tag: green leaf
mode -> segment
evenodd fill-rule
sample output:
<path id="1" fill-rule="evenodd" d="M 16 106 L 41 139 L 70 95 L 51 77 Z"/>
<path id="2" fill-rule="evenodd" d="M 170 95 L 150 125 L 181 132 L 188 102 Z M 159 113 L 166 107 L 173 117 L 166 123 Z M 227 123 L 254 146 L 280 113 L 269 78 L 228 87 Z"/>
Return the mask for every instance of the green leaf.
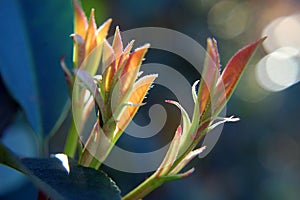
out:
<path id="1" fill-rule="evenodd" d="M 197 94 L 196 86 L 199 84 L 200 80 L 198 80 L 194 82 L 192 86 L 192 94 L 193 100 L 195 104 L 199 101 L 196 100 L 198 99 Z"/>
<path id="2" fill-rule="evenodd" d="M 95 82 L 94 81 L 93 77 L 86 71 L 81 69 L 76 69 L 78 70 L 74 70 L 76 74 L 77 78 L 83 82 L 83 84 L 86 88 L 93 96 L 97 104 L 103 113 L 104 109 L 104 100 L 103 100 L 98 88 Z"/>
<path id="3" fill-rule="evenodd" d="M 81 65 L 80 68 L 85 70 L 92 76 L 94 76 L 96 73 L 98 69 L 99 64 L 101 57 L 103 48 L 103 44 L 101 44 L 97 46 L 89 53 L 91 54 L 87 55 L 85 59 Z"/>
<path id="4" fill-rule="evenodd" d="M 166 154 L 166 155 L 157 171 L 155 173 L 157 177 L 161 177 L 167 175 L 169 171 L 172 167 L 177 158 L 178 153 L 180 146 L 181 136 L 182 128 L 181 130 L 181 125 L 179 125 L 176 131 L 172 141 Z"/>
<path id="5" fill-rule="evenodd" d="M 170 103 L 176 106 L 180 109 L 181 113 L 182 121 L 182 135 L 181 137 L 179 155 L 183 154 L 188 148 L 191 143 L 192 142 L 190 138 L 191 138 L 190 131 L 191 125 L 192 125 L 189 117 L 188 114 L 184 108 L 177 102 L 170 100 L 165 100 L 165 102 Z"/>
<path id="6" fill-rule="evenodd" d="M 66 1 L 55 0 L 51 1 L 43 1 L 29 0 L 25 1 L 19 0 L 11 0 L 9 1 L 0 1 L 0 16 L 1 30 L 0 37 L 2 38 L 0 48 L 0 73 L 6 86 L 14 99 L 18 102 L 35 132 L 41 136 L 48 135 L 52 130 L 60 116 L 68 98 L 68 91 L 66 85 L 64 76 L 59 63 L 61 56 L 66 55 L 67 60 L 71 61 L 72 45 L 72 40 L 68 37 L 72 32 L 73 12 L 73 8 L 70 0 Z"/>
<path id="7" fill-rule="evenodd" d="M 87 199 L 116 200 L 121 199 L 120 191 L 116 185 L 104 172 L 77 165 L 76 161 L 66 157 L 64 154 L 57 154 L 52 158 L 46 158 L 42 159 L 38 158 L 29 158 L 19 159 L 4 146 L 0 142 L 0 163 L 4 164 L 24 173 L 42 190 L 52 199 L 58 199 L 83 200 Z"/>

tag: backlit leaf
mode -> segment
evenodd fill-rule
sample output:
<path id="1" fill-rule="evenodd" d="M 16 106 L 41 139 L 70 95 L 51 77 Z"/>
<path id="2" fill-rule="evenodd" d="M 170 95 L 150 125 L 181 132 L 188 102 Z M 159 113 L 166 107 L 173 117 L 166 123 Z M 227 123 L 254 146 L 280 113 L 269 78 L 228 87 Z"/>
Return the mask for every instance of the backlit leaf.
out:
<path id="1" fill-rule="evenodd" d="M 86 44 L 86 54 L 88 55 L 97 45 L 96 34 L 97 28 L 94 16 L 94 9 L 92 9 L 91 12 L 89 20 L 88 28 L 86 34 L 85 40 Z"/>
<path id="2" fill-rule="evenodd" d="M 106 37 L 112 21 L 112 19 L 109 19 L 103 23 L 97 30 L 97 43 L 98 45 L 102 43 Z"/>
<path id="3" fill-rule="evenodd" d="M 216 107 L 218 111 L 222 109 L 225 104 L 229 99 L 238 83 L 245 68 L 251 57 L 254 53 L 257 48 L 266 38 L 262 38 L 257 41 L 246 46 L 240 50 L 230 59 L 221 75 L 220 79 L 218 80 L 215 92 L 215 99 L 217 100 Z M 225 90 L 225 95 L 224 93 Z"/>
<path id="4" fill-rule="evenodd" d="M 170 169 L 175 161 L 177 157 L 178 152 L 180 147 L 181 137 L 181 126 L 178 126 L 173 139 L 170 145 L 165 157 L 160 166 L 156 172 L 156 176 L 159 177 L 165 175 Z"/>
<path id="5" fill-rule="evenodd" d="M 79 34 L 82 38 L 85 38 L 86 36 L 86 31 L 88 26 L 88 22 L 85 14 L 81 8 L 77 0 L 73 0 L 74 10 L 74 30 L 75 34 Z"/>
<path id="6" fill-rule="evenodd" d="M 138 105 L 141 104 L 151 86 L 158 75 L 156 74 L 151 74 L 153 75 L 148 75 L 141 78 L 135 83 L 129 97 L 128 102 Z M 130 106 L 128 104 L 122 112 L 119 118 L 120 120 L 117 124 L 120 130 L 124 130 L 137 111 L 139 107 L 137 106 Z"/>
<path id="7" fill-rule="evenodd" d="M 199 110 L 200 114 L 203 114 L 205 109 L 207 108 L 207 105 L 210 101 L 211 96 L 212 96 L 215 85 L 218 78 L 220 76 L 219 73 L 220 66 L 219 61 L 219 56 L 217 48 L 216 41 L 209 38 L 207 40 L 207 55 L 206 57 L 204 69 L 202 74 L 202 78 L 200 83 L 198 95 L 199 95 Z"/>
<path id="8" fill-rule="evenodd" d="M 147 44 L 137 49 L 132 53 L 131 53 L 127 62 L 123 69 L 121 78 L 123 81 L 122 89 L 122 93 L 126 93 L 128 90 L 132 85 L 136 79 L 142 62 L 145 54 L 150 46 L 151 45 Z"/>

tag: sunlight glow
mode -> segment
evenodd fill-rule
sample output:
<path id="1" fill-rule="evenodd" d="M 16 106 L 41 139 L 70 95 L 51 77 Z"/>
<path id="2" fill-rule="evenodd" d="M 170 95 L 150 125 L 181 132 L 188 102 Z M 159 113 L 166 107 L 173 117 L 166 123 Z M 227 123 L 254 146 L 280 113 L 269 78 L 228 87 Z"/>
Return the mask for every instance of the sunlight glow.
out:
<path id="1" fill-rule="evenodd" d="M 208 22 L 209 28 L 214 34 L 221 38 L 228 39 L 234 38 L 244 32 L 248 24 L 249 16 L 249 8 L 247 4 L 245 3 L 240 3 L 236 1 L 220 1 L 219 3 L 215 4 L 209 12 L 208 17 Z"/>
<path id="2" fill-rule="evenodd" d="M 299 49 L 294 48 L 290 47 L 283 47 L 266 56 L 257 64 L 256 69 L 256 78 L 261 87 L 269 91 L 280 91 L 285 89 L 297 83 L 300 79 L 300 64 Z"/>
<path id="3" fill-rule="evenodd" d="M 300 38 L 299 40 L 300 32 L 300 14 L 296 14 L 298 15 L 295 15 L 280 17 L 272 21 L 265 28 L 262 33 L 262 36 L 268 36 L 268 38 L 263 44 L 264 48 L 270 53 L 281 47 L 289 46 L 298 49 L 300 49 Z"/>

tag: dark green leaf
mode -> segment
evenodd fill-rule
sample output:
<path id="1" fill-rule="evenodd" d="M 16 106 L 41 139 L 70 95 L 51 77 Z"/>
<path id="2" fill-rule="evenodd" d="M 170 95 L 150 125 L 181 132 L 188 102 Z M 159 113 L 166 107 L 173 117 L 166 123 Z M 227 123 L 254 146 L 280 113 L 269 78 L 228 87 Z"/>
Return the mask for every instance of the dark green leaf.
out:
<path id="1" fill-rule="evenodd" d="M 104 172 L 77 165 L 76 161 L 68 158 L 68 165 L 64 164 L 61 160 L 55 157 L 42 159 L 34 158 L 26 158 L 20 160 L 0 143 L 0 163 L 1 163 L 14 168 L 24 173 L 30 177 L 32 181 L 52 199 L 61 199 L 80 200 L 91 199 L 110 200 L 121 199 L 120 192 L 116 185 Z M 70 170 L 67 170 L 68 166 Z"/>
<path id="2" fill-rule="evenodd" d="M 45 135 L 49 134 L 60 116 L 66 103 L 68 94 L 63 73 L 59 64 L 60 57 L 65 54 L 67 56 L 67 60 L 71 60 L 72 48 L 72 40 L 68 37 L 72 32 L 73 19 L 72 18 L 73 8 L 70 0 L 66 1 L 56 0 L 47 1 L 25 0 L 13 0 L 9 1 L 0 1 L 0 18 L 1 30 L 0 35 L 1 39 L 0 52 L 0 69 L 1 75 L 7 87 L 14 98 L 20 105 L 23 109 L 29 122 L 38 135 Z"/>

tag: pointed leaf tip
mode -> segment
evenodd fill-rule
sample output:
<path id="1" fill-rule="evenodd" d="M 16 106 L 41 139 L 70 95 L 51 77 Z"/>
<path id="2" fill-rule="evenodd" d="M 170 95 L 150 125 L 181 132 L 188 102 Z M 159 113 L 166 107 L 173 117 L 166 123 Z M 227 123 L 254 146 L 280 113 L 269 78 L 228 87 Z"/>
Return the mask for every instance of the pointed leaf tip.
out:
<path id="1" fill-rule="evenodd" d="M 120 30 L 118 26 L 116 28 L 114 37 L 112 46 L 115 54 L 116 59 L 116 63 L 118 63 L 118 61 L 123 51 L 123 46 Z"/>
<path id="2" fill-rule="evenodd" d="M 125 51 L 123 51 L 125 55 L 129 55 L 130 52 L 134 44 L 135 40 L 131 40 L 127 45 L 124 50 Z"/>
<path id="3" fill-rule="evenodd" d="M 129 96 L 129 97 L 128 101 L 132 103 L 133 104 L 138 105 L 142 104 L 142 102 L 154 81 L 157 77 L 159 75 L 155 74 L 150 74 L 152 75 L 148 75 L 141 78 L 133 85 L 133 88 Z M 120 130 L 124 130 L 132 118 L 133 118 L 139 107 L 135 106 L 128 106 L 122 111 L 121 115 L 120 120 L 118 124 Z"/>
<path id="4" fill-rule="evenodd" d="M 79 3 L 77 0 L 73 0 L 74 10 L 74 32 L 77 34 L 81 35 L 81 37 L 85 38 L 86 31 L 88 26 L 88 22 L 86 16 Z"/>
<path id="5" fill-rule="evenodd" d="M 104 22 L 97 30 L 97 45 L 101 44 L 106 37 L 108 33 L 108 31 L 112 22 L 112 19 L 110 18 Z"/>
<path id="6" fill-rule="evenodd" d="M 178 165 L 173 169 L 171 173 L 174 174 L 176 174 L 180 172 L 190 161 L 198 155 L 202 153 L 206 148 L 206 146 L 202 146 L 204 147 L 199 148 L 188 153 L 180 163 L 178 163 Z"/>
<path id="7" fill-rule="evenodd" d="M 97 26 L 95 20 L 94 14 L 95 10 L 93 9 L 91 9 L 90 18 L 89 17 L 88 27 L 86 33 L 85 42 L 86 40 L 86 53 L 89 54 L 97 45 L 96 35 L 97 33 Z"/>
<path id="8" fill-rule="evenodd" d="M 193 168 L 192 168 L 189 170 L 179 175 L 183 176 L 181 177 L 184 178 L 185 178 L 191 175 L 195 170 L 194 166 Z"/>
<path id="9" fill-rule="evenodd" d="M 145 45 L 137 49 L 132 53 L 130 54 L 128 59 L 122 71 L 122 72 L 121 76 L 123 81 L 122 86 L 122 90 L 121 88 L 122 93 L 126 93 L 131 87 L 136 79 L 137 79 L 138 73 L 140 69 L 143 59 L 146 53 L 149 46 L 150 45 Z"/>
<path id="10" fill-rule="evenodd" d="M 182 132 L 182 128 L 180 124 L 177 128 L 175 135 L 176 137 L 180 137 Z"/>
<path id="11" fill-rule="evenodd" d="M 244 70 L 255 51 L 258 47 L 266 38 L 267 37 L 264 37 L 244 47 L 237 52 L 228 62 L 217 83 L 215 94 L 217 96 L 215 96 L 218 102 L 216 104 L 216 110 L 220 111 L 231 96 L 239 81 Z"/>

